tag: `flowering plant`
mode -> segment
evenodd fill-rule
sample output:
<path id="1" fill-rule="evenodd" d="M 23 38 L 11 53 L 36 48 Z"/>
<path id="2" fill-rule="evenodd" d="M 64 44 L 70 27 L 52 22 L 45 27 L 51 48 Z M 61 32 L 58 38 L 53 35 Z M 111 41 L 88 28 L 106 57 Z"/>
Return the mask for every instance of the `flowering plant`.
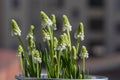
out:
<path id="1" fill-rule="evenodd" d="M 46 66 L 46 69 L 48 78 L 62 78 L 79 79 L 83 79 L 87 77 L 87 76 L 85 73 L 85 59 L 88 58 L 88 54 L 87 50 L 85 46 L 82 46 L 82 47 L 79 53 L 79 48 L 80 42 L 84 40 L 84 27 L 82 23 L 79 24 L 74 36 L 76 40 L 76 44 L 72 46 L 70 32 L 72 29 L 72 27 L 66 15 L 64 15 L 62 16 L 63 22 L 63 34 L 61 34 L 58 38 L 54 36 L 54 30 L 58 29 L 57 28 L 56 22 L 56 18 L 54 14 L 51 15 L 51 17 L 48 17 L 42 10 L 40 13 L 42 23 L 41 21 L 42 28 L 41 31 L 43 37 L 43 41 L 47 44 L 47 48 L 45 48 L 41 47 L 40 50 L 37 50 L 34 38 L 34 26 L 32 25 L 31 24 L 29 32 L 26 38 L 28 43 L 28 48 L 26 49 L 24 44 L 21 38 L 21 31 L 17 23 L 14 19 L 11 20 L 12 28 L 12 34 L 16 36 L 18 39 L 20 43 L 19 47 L 18 48 L 17 54 L 20 60 L 20 64 L 22 73 L 23 76 L 28 77 L 35 77 L 40 78 L 41 76 L 42 62 L 44 62 Z M 82 65 L 78 65 L 76 61 L 79 57 L 80 59 L 81 57 Z"/>

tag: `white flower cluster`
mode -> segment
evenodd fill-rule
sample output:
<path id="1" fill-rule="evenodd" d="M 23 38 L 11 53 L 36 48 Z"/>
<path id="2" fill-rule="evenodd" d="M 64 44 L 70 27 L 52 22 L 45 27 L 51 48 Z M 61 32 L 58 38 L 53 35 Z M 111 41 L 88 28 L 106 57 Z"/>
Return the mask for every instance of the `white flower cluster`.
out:
<path id="1" fill-rule="evenodd" d="M 46 26 L 50 26 L 50 28 L 53 24 L 53 23 L 49 18 L 47 19 L 44 21 L 43 20 L 41 24 L 44 29 Z"/>
<path id="2" fill-rule="evenodd" d="M 64 50 L 65 48 L 66 50 L 66 44 L 62 44 L 58 46 L 57 47 L 56 49 L 60 51 Z"/>
<path id="3" fill-rule="evenodd" d="M 38 57 L 34 57 L 33 62 L 35 63 L 39 62 L 40 64 L 42 61 L 40 57 L 36 58 Z"/>
<path id="4" fill-rule="evenodd" d="M 46 34 L 43 38 L 43 40 L 44 42 L 50 40 L 50 35 Z"/>
<path id="5" fill-rule="evenodd" d="M 80 57 L 83 58 L 88 58 L 89 56 L 88 52 L 85 46 L 82 46 Z"/>
<path id="6" fill-rule="evenodd" d="M 12 20 L 11 24 L 12 22 L 12 30 L 13 30 L 11 34 L 12 34 L 13 37 L 13 35 L 18 36 L 16 35 L 20 36 L 21 36 L 21 30 L 20 30 L 18 25 L 16 21 L 13 19 Z"/>
<path id="7" fill-rule="evenodd" d="M 56 30 L 57 30 L 56 24 L 53 24 L 53 29 Z"/>
<path id="8" fill-rule="evenodd" d="M 22 30 L 18 29 L 12 33 L 12 35 L 16 35 L 21 36 L 21 31 Z"/>
<path id="9" fill-rule="evenodd" d="M 28 34 L 26 38 L 28 41 L 29 38 L 33 39 L 34 38 L 33 35 L 29 34 Z"/>
<path id="10" fill-rule="evenodd" d="M 21 57 L 23 52 L 23 49 L 21 45 L 19 45 L 17 53 L 18 58 L 19 57 Z"/>
<path id="11" fill-rule="evenodd" d="M 67 30 L 68 29 L 70 31 L 72 31 L 72 26 L 69 24 L 65 24 L 63 27 L 63 31 Z"/>
<path id="12" fill-rule="evenodd" d="M 74 38 L 76 39 L 80 38 L 82 42 L 84 39 L 84 34 L 83 34 L 80 32 L 79 34 L 75 33 Z"/>
<path id="13" fill-rule="evenodd" d="M 88 58 L 89 56 L 88 51 L 87 53 L 81 54 L 80 55 L 81 58 Z"/>

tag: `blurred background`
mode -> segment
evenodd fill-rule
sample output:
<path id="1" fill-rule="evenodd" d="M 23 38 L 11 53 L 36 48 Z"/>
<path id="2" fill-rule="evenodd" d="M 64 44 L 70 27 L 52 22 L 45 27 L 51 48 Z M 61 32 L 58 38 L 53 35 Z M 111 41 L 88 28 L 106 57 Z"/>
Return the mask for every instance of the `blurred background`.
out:
<path id="1" fill-rule="evenodd" d="M 87 46 L 89 53 L 90 57 L 87 61 L 86 66 L 87 64 L 87 69 L 91 75 L 92 74 L 107 76 L 109 77 L 109 80 L 120 80 L 120 76 L 119 78 L 120 72 L 120 0 L 0 0 L 0 80 L 14 80 L 14 75 L 20 72 L 18 61 L 16 57 L 16 52 L 15 54 L 18 44 L 17 40 L 16 38 L 11 36 L 11 28 L 10 21 L 12 18 L 16 19 L 22 31 L 22 37 L 25 43 L 26 43 L 25 39 L 29 29 L 29 27 L 32 23 L 35 27 L 35 34 L 36 44 L 39 48 L 39 42 L 42 42 L 41 34 L 40 30 L 41 28 L 40 11 L 42 10 L 46 12 L 48 14 L 55 14 L 57 18 L 57 25 L 58 30 L 56 31 L 55 32 L 55 36 L 57 36 L 62 33 L 61 32 L 62 28 L 62 22 L 61 17 L 64 13 L 65 14 L 67 15 L 71 23 L 72 27 L 72 33 L 71 31 L 72 37 L 72 42 L 74 45 L 75 41 L 73 36 L 80 21 L 81 23 L 82 21 L 85 27 L 85 40 L 81 43 Z"/>

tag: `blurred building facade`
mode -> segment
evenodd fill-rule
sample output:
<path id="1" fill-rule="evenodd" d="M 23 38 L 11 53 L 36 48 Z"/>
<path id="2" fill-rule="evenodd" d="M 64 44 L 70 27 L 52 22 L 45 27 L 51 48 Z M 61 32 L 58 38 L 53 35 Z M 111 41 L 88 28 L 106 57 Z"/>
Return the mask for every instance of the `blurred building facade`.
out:
<path id="1" fill-rule="evenodd" d="M 13 18 L 17 20 L 22 30 L 22 36 L 24 39 L 28 32 L 30 24 L 31 24 L 35 25 L 36 33 L 36 40 L 41 41 L 43 40 L 40 37 L 40 27 L 41 27 L 39 14 L 41 10 L 45 11 L 48 14 L 54 13 L 57 17 L 57 24 L 58 30 L 56 31 L 59 35 L 61 32 L 61 27 L 62 25 L 61 20 L 62 14 L 66 14 L 69 17 L 71 24 L 73 27 L 72 36 L 80 21 L 84 23 L 85 29 L 85 40 L 83 43 L 87 46 L 89 50 L 91 55 L 98 55 L 114 53 L 120 52 L 120 36 L 119 38 L 120 32 L 120 15 L 119 17 L 120 9 L 120 1 L 118 0 L 50 0 L 52 1 L 44 0 L 1 0 L 0 3 L 1 4 L 0 11 L 0 30 L 1 28 L 0 35 L 0 43 L 1 47 L 16 47 L 17 45 L 17 41 L 15 37 L 11 37 L 11 31 L 10 20 Z M 72 42 L 75 43 L 73 38 L 72 37 Z"/>

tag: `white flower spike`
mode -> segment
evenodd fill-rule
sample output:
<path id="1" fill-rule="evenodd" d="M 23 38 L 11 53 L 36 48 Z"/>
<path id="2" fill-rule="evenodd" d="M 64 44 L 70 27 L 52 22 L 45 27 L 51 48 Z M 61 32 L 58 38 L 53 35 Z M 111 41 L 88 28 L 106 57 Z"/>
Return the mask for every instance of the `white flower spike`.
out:
<path id="1" fill-rule="evenodd" d="M 18 36 L 16 35 L 21 36 L 21 30 L 20 30 L 18 25 L 16 21 L 15 21 L 13 18 L 11 22 L 12 26 L 12 35 L 14 35 Z"/>
<path id="2" fill-rule="evenodd" d="M 47 26 L 51 27 L 53 24 L 53 23 L 49 17 L 42 11 L 40 13 L 42 20 L 41 24 L 43 28 L 47 27 Z"/>
<path id="3" fill-rule="evenodd" d="M 80 38 L 82 42 L 84 39 L 84 28 L 83 23 L 80 23 L 77 29 L 77 31 L 76 31 L 74 36 L 76 40 L 77 39 Z"/>
<path id="4" fill-rule="evenodd" d="M 88 58 L 89 56 L 88 52 L 85 46 L 82 46 L 81 52 L 80 55 L 81 58 Z"/>
<path id="5" fill-rule="evenodd" d="M 72 31 L 72 26 L 70 24 L 68 19 L 66 15 L 63 15 L 63 31 L 67 30 Z"/>

